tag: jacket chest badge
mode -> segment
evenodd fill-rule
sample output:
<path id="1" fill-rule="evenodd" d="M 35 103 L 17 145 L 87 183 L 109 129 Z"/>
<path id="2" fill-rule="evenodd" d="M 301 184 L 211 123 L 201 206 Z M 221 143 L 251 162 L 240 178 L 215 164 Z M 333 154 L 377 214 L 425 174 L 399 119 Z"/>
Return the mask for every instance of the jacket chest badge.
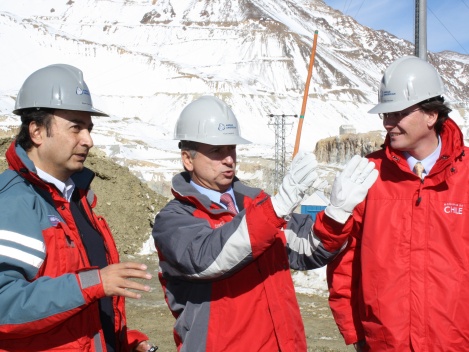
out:
<path id="1" fill-rule="evenodd" d="M 444 203 L 443 211 L 447 214 L 451 214 L 462 215 L 463 213 L 463 211 L 464 205 L 459 203 Z"/>
<path id="2" fill-rule="evenodd" d="M 61 222 L 61 219 L 54 215 L 48 215 L 49 220 L 52 226 L 55 227 Z"/>

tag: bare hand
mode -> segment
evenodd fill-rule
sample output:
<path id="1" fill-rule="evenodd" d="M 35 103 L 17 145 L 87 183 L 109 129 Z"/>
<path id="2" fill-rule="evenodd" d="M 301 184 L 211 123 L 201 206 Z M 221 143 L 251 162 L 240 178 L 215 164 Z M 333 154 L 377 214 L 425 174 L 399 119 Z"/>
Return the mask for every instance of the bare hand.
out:
<path id="1" fill-rule="evenodd" d="M 147 266 L 143 264 L 131 262 L 123 262 L 125 263 L 112 264 L 100 270 L 101 279 L 103 284 L 104 291 L 106 296 L 122 296 L 137 299 L 141 298 L 141 294 L 127 290 L 129 289 L 147 292 L 150 290 L 150 286 L 141 284 L 131 280 L 127 280 L 130 278 L 136 278 L 150 280 L 152 276 L 147 271 Z"/>
<path id="2" fill-rule="evenodd" d="M 147 342 L 149 341 L 144 341 L 140 343 L 133 349 L 133 351 L 138 352 L 145 352 L 149 351 L 152 346 L 152 345 Z"/>

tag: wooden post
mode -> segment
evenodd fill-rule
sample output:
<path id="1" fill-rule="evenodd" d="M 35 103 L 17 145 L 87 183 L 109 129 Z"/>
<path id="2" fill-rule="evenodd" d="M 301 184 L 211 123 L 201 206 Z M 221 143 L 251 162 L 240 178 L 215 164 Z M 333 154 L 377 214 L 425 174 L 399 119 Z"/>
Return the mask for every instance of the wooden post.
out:
<path id="1" fill-rule="evenodd" d="M 314 64 L 315 54 L 316 50 L 317 42 L 318 31 L 316 30 L 314 34 L 314 38 L 311 56 L 308 71 L 306 82 L 305 92 L 304 93 L 302 106 L 297 132 L 295 144 L 293 154 L 293 159 L 298 152 L 301 136 L 302 127 L 305 113 L 306 109 L 306 105 L 308 97 L 310 81 L 312 76 L 312 71 Z"/>

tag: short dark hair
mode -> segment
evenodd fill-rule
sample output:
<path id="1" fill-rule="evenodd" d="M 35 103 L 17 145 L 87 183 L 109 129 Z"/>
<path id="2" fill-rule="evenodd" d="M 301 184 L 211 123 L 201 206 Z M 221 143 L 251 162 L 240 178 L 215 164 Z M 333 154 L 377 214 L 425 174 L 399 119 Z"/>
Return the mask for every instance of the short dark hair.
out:
<path id="1" fill-rule="evenodd" d="M 194 158 L 197 152 L 198 148 L 198 142 L 183 140 L 182 139 L 179 143 L 179 149 L 189 151 L 192 158 Z"/>
<path id="2" fill-rule="evenodd" d="M 438 114 L 437 121 L 434 127 L 435 131 L 439 136 L 441 134 L 444 122 L 447 120 L 452 109 L 446 105 L 442 96 L 436 96 L 438 97 L 431 98 L 421 102 L 417 105 L 425 112 L 436 111 Z"/>
<path id="3" fill-rule="evenodd" d="M 29 126 L 31 122 L 35 122 L 40 127 L 44 126 L 46 128 L 47 136 L 50 137 L 51 135 L 51 126 L 52 118 L 54 114 L 55 109 L 49 109 L 43 108 L 39 109 L 35 108 L 21 110 L 21 125 L 18 134 L 16 138 L 16 144 L 21 146 L 24 150 L 28 151 L 33 147 L 33 143 L 30 134 L 29 130 Z"/>
<path id="4" fill-rule="evenodd" d="M 182 152 L 183 151 L 188 151 L 192 159 L 194 159 L 197 153 L 198 145 L 198 143 L 193 141 L 181 140 L 178 145 Z M 188 171 L 185 166 L 183 166 L 185 171 Z"/>

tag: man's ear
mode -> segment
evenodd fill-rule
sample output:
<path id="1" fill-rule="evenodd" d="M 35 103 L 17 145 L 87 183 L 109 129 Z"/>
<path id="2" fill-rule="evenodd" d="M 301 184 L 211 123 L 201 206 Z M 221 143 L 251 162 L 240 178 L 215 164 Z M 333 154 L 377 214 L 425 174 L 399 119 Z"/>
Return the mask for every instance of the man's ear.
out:
<path id="1" fill-rule="evenodd" d="M 29 131 L 30 137 L 32 141 L 35 145 L 41 145 L 44 137 L 44 135 L 42 132 L 46 128 L 42 126 L 38 126 L 36 122 L 32 121 L 29 125 Z"/>
<path id="2" fill-rule="evenodd" d="M 427 113 L 426 112 L 427 116 L 428 114 L 427 125 L 430 129 L 434 127 L 438 119 L 438 112 L 436 111 L 431 111 Z"/>
<path id="3" fill-rule="evenodd" d="M 193 171 L 193 160 L 191 156 L 191 154 L 189 150 L 182 150 L 181 153 L 182 162 L 185 170 L 189 172 Z"/>

